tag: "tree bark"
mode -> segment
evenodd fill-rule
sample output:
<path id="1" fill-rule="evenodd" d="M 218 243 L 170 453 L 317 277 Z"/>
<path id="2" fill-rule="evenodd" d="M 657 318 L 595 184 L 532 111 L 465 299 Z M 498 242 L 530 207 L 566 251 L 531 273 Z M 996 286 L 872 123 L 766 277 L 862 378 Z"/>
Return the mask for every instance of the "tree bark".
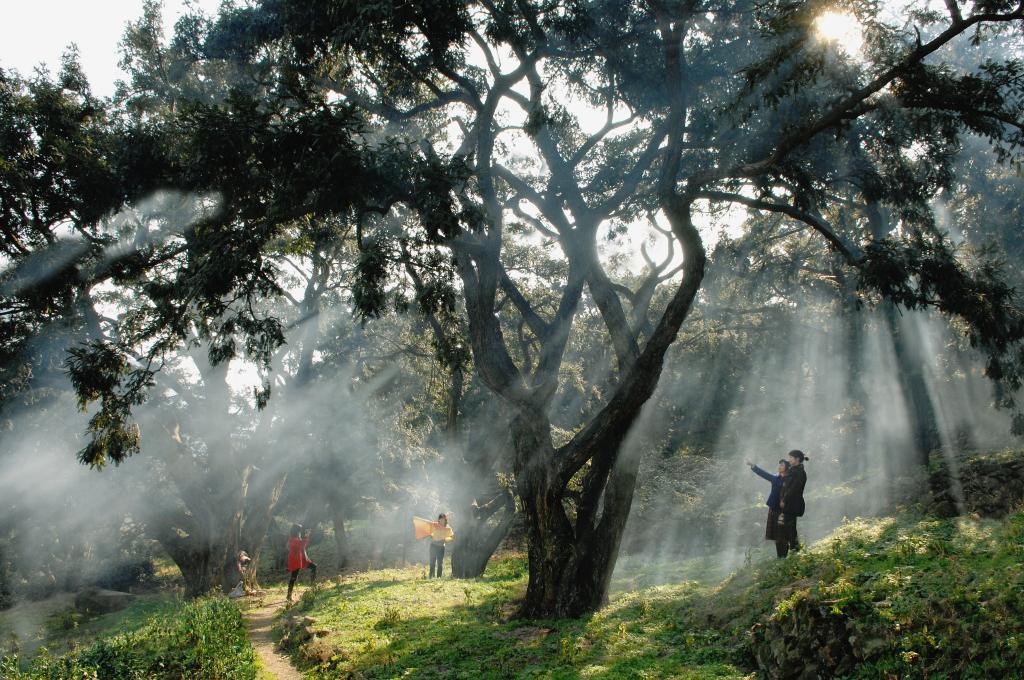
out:
<path id="1" fill-rule="evenodd" d="M 482 576 L 491 557 L 507 534 L 515 515 L 515 502 L 511 492 L 499 484 L 498 474 L 509 470 L 508 420 L 504 415 L 497 413 L 476 414 L 482 427 L 469 427 L 465 446 L 460 446 L 459 437 L 452 419 L 448 434 L 449 447 L 454 450 L 461 450 L 461 455 L 453 457 L 452 474 L 457 486 L 455 490 L 455 513 L 456 537 L 451 549 L 452 575 L 458 578 L 474 578 Z M 461 375 L 459 375 L 459 392 L 452 391 L 453 401 L 456 394 L 461 395 Z"/>
<path id="2" fill-rule="evenodd" d="M 892 343 L 897 366 L 897 373 L 907 412 L 908 424 L 915 457 L 919 464 L 928 466 L 932 452 L 940 449 L 942 445 L 935 406 L 927 386 L 922 365 L 924 361 L 919 352 L 920 338 L 907 336 L 912 335 L 916 336 L 916 332 L 901 325 L 895 305 L 887 301 L 883 303 L 883 318 Z"/>
<path id="3" fill-rule="evenodd" d="M 175 521 L 168 513 L 164 513 L 149 525 L 151 533 L 162 546 L 181 572 L 185 586 L 185 596 L 191 598 L 207 594 L 221 584 L 226 552 L 226 546 L 212 536 L 208 526 L 202 526 L 194 517 L 184 516 Z"/>
<path id="4" fill-rule="evenodd" d="M 258 589 L 258 563 L 267 536 L 273 521 L 274 512 L 280 499 L 287 476 L 287 472 L 280 472 L 266 479 L 258 479 L 254 489 L 250 494 L 246 504 L 246 510 L 240 533 L 239 548 L 246 551 L 251 559 L 247 580 L 250 587 Z"/>
<path id="5" fill-rule="evenodd" d="M 13 597 L 10 585 L 10 576 L 5 539 L 0 539 L 0 610 L 6 609 L 13 605 Z"/>
<path id="6" fill-rule="evenodd" d="M 632 424 L 632 420 L 620 430 L 593 442 L 595 449 L 589 458 L 592 462 L 584 477 L 584 489 L 576 506 L 574 521 L 567 506 L 566 489 L 560 472 L 553 463 L 558 457 L 546 442 L 547 432 L 533 423 L 519 422 L 516 426 L 516 441 L 525 454 L 529 449 L 545 451 L 541 456 L 531 455 L 534 462 L 517 474 L 519 492 L 528 529 L 529 579 L 527 594 L 520 612 L 526 618 L 577 617 L 607 604 L 607 594 L 633 497 L 640 459 L 639 451 L 620 451 L 614 457 L 605 455 L 609 448 L 619 450 Z M 601 469 L 608 464 L 612 469 Z"/>
<path id="7" fill-rule="evenodd" d="M 474 578 L 482 576 L 491 557 L 507 534 L 515 515 L 514 499 L 506 489 L 498 489 L 491 498 L 482 503 L 480 498 L 474 498 L 461 506 L 459 529 L 452 550 L 452 575 L 457 578 Z"/>
<path id="8" fill-rule="evenodd" d="M 340 572 L 348 566 L 349 560 L 349 549 L 347 532 L 344 525 L 345 515 L 340 503 L 332 502 L 331 506 L 334 535 L 336 568 Z"/>

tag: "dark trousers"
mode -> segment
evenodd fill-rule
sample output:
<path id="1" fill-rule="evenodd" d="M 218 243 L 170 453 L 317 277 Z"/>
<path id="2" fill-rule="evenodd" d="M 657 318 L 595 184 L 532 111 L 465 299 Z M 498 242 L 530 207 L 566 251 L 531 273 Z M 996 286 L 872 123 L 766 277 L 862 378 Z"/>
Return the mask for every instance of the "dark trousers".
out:
<path id="1" fill-rule="evenodd" d="M 429 558 L 430 566 L 429 575 L 431 578 L 435 577 L 435 564 L 436 566 L 436 577 L 442 577 L 443 562 L 445 551 L 445 545 L 442 543 L 431 543 L 429 550 Z"/>
<path id="2" fill-rule="evenodd" d="M 783 512 L 782 517 L 781 535 L 776 542 L 777 553 L 780 558 L 786 556 L 791 551 L 797 553 L 800 549 L 797 531 L 797 516 Z"/>
<path id="3" fill-rule="evenodd" d="M 296 582 L 301 568 L 290 572 L 290 576 L 288 584 L 287 597 L 290 601 L 292 594 L 293 588 Z M 306 566 L 310 570 L 311 576 L 310 581 L 311 585 L 315 581 L 317 570 L 317 566 L 315 563 L 311 563 Z"/>

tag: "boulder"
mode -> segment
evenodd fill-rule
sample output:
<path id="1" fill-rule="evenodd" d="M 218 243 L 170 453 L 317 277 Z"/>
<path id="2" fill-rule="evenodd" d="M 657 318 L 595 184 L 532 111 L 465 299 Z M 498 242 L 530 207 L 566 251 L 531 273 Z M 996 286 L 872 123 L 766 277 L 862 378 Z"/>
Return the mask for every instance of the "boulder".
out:
<path id="1" fill-rule="evenodd" d="M 755 625 L 751 632 L 754 652 L 759 667 L 768 678 L 783 680 L 812 680 L 835 677 L 849 672 L 853 667 L 858 652 L 851 643 L 851 634 L 844 616 L 832 614 L 830 603 L 819 602 L 808 596 L 798 598 L 784 613 L 772 615 Z"/>
<path id="2" fill-rule="evenodd" d="M 107 590 L 93 587 L 80 592 L 75 596 L 74 605 L 76 610 L 81 613 L 93 615 L 114 612 L 125 608 L 133 602 L 136 596 L 126 592 Z"/>

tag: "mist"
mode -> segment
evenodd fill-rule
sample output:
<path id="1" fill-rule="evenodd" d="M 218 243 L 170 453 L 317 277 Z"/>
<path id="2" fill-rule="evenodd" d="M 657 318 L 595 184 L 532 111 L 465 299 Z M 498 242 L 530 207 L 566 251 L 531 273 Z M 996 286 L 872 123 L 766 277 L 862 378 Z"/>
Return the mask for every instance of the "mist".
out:
<path id="1" fill-rule="evenodd" d="M 743 462 L 749 459 L 771 473 L 792 448 L 808 455 L 807 511 L 799 526 L 801 541 L 810 545 L 849 518 L 889 515 L 916 501 L 923 487 L 913 423 L 893 337 L 883 311 L 872 308 L 823 318 L 820 301 L 799 305 L 783 326 L 761 335 L 737 388 L 722 398 L 714 388 L 741 358 L 727 353 L 706 363 L 679 367 L 664 379 L 631 436 L 630 445 L 643 451 L 644 460 L 635 504 L 616 577 L 632 584 L 630 570 L 642 572 L 645 583 L 668 582 L 679 577 L 678 559 L 712 557 L 706 577 L 717 578 L 753 560 L 774 558 L 774 549 L 764 538 L 768 483 L 751 473 Z M 915 343 L 941 446 L 931 456 L 948 464 L 956 494 L 958 457 L 967 452 L 995 450 L 1014 445 L 1010 414 L 996 408 L 993 386 L 983 373 L 984 359 L 939 315 L 905 311 L 899 315 L 897 331 Z M 666 444 L 672 425 L 658 406 L 674 402 L 700 422 L 710 409 L 725 408 L 725 414 L 704 449 Z M 857 343 L 850 343 L 850 323 L 858 326 Z M 676 475 L 675 485 L 663 483 L 670 470 Z"/>
<path id="2" fill-rule="evenodd" d="M 1024 332 L 967 310 L 972 300 L 992 302 L 996 321 L 1015 320 L 1014 263 L 1006 276 L 970 218 L 976 188 L 1001 179 L 994 171 L 958 185 L 953 178 L 972 152 L 986 169 L 1005 153 L 978 149 L 983 127 L 948 114 L 942 126 L 897 103 L 946 18 L 913 31 L 834 13 L 831 37 L 803 8 L 779 10 L 778 27 L 745 8 L 668 19 L 634 2 L 601 26 L 605 62 L 565 23 L 588 2 L 531 27 L 555 40 L 528 45 L 487 23 L 491 6 L 475 6 L 454 36 L 414 17 L 352 35 L 303 35 L 352 9 L 344 2 L 322 21 L 278 3 L 183 19 L 171 41 L 155 6 L 125 33 L 125 64 L 133 78 L 112 100 L 92 101 L 86 87 L 66 96 L 85 149 L 114 148 L 89 171 L 110 170 L 97 194 L 149 195 L 79 224 L 74 209 L 59 212 L 26 247 L 14 236 L 0 274 L 1 313 L 12 318 L 11 391 L 3 385 L 1 446 L 9 462 L 0 476 L 0 606 L 95 586 L 138 593 L 161 589 L 192 597 L 284 576 L 289 533 L 299 524 L 311 532 L 310 552 L 327 576 L 423 563 L 428 547 L 413 540 L 411 519 L 446 513 L 455 532 L 452 569 L 458 577 L 480 577 L 495 553 L 530 560 L 522 617 L 580 617 L 605 605 L 609 577 L 616 592 L 692 578 L 711 581 L 776 556 L 764 539 L 768 485 L 747 468 L 748 459 L 771 473 L 793 448 L 810 456 L 801 541 L 809 546 L 852 518 L 902 514 L 918 502 L 929 473 L 944 465 L 958 510 L 967 508 L 957 469 L 964 454 L 1010 448 L 1013 412 L 984 367 Z M 991 251 L 1012 256 L 1016 225 L 1007 221 Z M 956 274 L 957 291 L 935 286 L 934 272 Z M 63 209 L 65 186 L 43 197 Z M 247 574 L 235 558 L 244 550 L 256 565 Z M 114 123 L 90 125 L 101 107 Z M 905 65 L 883 46 L 908 49 Z"/>

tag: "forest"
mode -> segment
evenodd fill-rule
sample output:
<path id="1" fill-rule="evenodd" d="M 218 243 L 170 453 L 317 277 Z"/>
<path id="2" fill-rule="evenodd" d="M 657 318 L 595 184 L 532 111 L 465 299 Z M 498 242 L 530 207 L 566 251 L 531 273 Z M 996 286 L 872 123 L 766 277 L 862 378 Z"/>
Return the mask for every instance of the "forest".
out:
<path id="1" fill-rule="evenodd" d="M 142 0 L 118 47 L 124 76 L 111 95 L 96 95 L 73 45 L 59 65 L 26 73 L 0 63 L 0 677 L 15 680 L 137 678 L 1004 678 L 1024 676 L 1024 348 L 1024 2 L 999 0 L 225 0 L 215 12 L 191 4 L 170 24 L 159 0 Z"/>

